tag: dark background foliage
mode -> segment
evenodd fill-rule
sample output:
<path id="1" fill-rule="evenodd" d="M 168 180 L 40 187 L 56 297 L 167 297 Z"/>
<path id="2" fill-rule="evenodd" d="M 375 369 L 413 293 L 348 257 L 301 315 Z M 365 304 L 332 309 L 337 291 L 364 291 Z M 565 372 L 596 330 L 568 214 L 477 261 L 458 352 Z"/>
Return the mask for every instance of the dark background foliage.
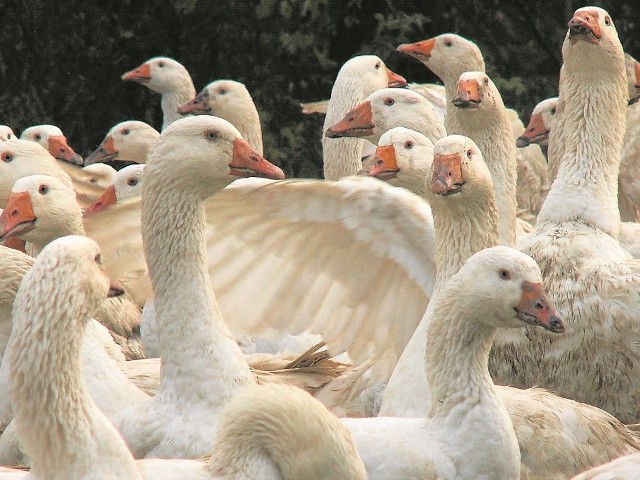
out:
<path id="1" fill-rule="evenodd" d="M 29 125 L 51 123 L 60 126 L 72 147 L 85 156 L 96 147 L 111 126 L 125 119 L 141 119 L 158 128 L 162 122 L 158 95 L 139 85 L 121 82 L 120 75 L 153 56 L 166 55 L 182 62 L 191 74 L 197 91 L 214 79 L 229 78 L 244 82 L 253 96 L 262 118 L 266 158 L 281 165 L 289 176 L 320 177 L 322 169 L 320 141 L 322 117 L 301 115 L 298 103 L 328 98 L 335 76 L 343 62 L 356 54 L 371 53 L 379 55 L 393 70 L 416 82 L 438 81 L 424 66 L 395 52 L 397 44 L 425 39 L 450 30 L 477 42 L 483 52 L 488 72 L 500 89 L 507 105 L 517 109 L 525 122 L 535 103 L 556 93 L 561 58 L 560 45 L 573 11 L 584 3 L 573 1 L 515 0 L 430 1 L 354 0 L 158 0 L 108 0 L 97 2 L 78 0 L 1 0 L 0 5 L 0 124 L 10 125 L 17 134 Z M 626 51 L 636 57 L 640 54 L 640 38 L 637 33 L 640 19 L 640 1 L 593 1 L 608 10 L 613 18 Z"/>

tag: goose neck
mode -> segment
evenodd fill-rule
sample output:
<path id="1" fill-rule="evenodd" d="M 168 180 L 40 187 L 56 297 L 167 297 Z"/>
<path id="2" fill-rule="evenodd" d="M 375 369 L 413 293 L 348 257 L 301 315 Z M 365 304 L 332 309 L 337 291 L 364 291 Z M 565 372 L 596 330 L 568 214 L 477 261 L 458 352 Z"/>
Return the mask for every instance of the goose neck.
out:
<path id="1" fill-rule="evenodd" d="M 162 93 L 161 100 L 161 107 L 163 114 L 163 123 L 162 128 L 165 129 L 168 125 L 183 117 L 177 111 L 178 108 L 193 99 L 196 95 L 195 89 L 191 80 L 180 85 L 174 90 Z"/>

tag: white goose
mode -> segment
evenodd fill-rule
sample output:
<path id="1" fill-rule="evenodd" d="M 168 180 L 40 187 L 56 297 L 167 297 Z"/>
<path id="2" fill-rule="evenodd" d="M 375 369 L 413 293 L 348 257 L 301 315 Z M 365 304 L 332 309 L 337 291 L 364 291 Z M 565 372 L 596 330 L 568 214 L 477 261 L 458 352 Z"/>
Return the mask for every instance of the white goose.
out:
<path id="1" fill-rule="evenodd" d="M 350 430 L 370 480 L 394 478 L 413 479 L 493 479 L 520 478 L 520 453 L 510 418 L 497 396 L 487 368 L 488 351 L 497 328 L 521 327 L 529 324 L 538 325 L 555 332 L 562 332 L 564 328 L 542 286 L 540 270 L 530 256 L 503 246 L 483 250 L 470 257 L 457 273 L 453 275 L 432 301 L 430 308 L 433 314 L 426 341 L 430 345 L 424 362 L 432 392 L 432 401 L 429 417 L 420 419 L 380 417 L 368 419 L 343 419 Z"/>
<path id="2" fill-rule="evenodd" d="M 16 137 L 13 131 L 10 126 L 4 125 L 0 125 L 0 141 L 4 141 L 9 140 Z"/>
<path id="3" fill-rule="evenodd" d="M 85 218 L 118 203 L 121 203 L 127 200 L 139 198 L 142 192 L 144 164 L 136 164 L 127 166 L 116 172 L 114 176 L 111 184 L 106 187 L 104 191 L 95 203 L 83 210 L 83 215 Z"/>
<path id="4" fill-rule="evenodd" d="M 585 7 L 575 12 L 563 45 L 564 73 L 560 89 L 556 128 L 552 130 L 549 145 L 549 160 L 559 165 L 558 173 L 541 211 L 534 232 L 519 241 L 520 248 L 534 257 L 544 273 L 551 297 L 556 300 L 570 327 L 570 334 L 560 341 L 531 331 L 494 346 L 493 366 L 497 381 L 518 386 L 537 385 L 553 389 L 558 394 L 600 407 L 627 423 L 637 421 L 640 402 L 640 351 L 637 347 L 640 335 L 637 319 L 640 314 L 640 301 L 637 292 L 640 287 L 640 263 L 634 261 L 617 240 L 620 225 L 616 194 L 620 154 L 623 139 L 628 96 L 623 51 L 609 13 L 599 7 Z M 558 358 L 568 359 L 566 363 L 558 364 Z"/>
<path id="5" fill-rule="evenodd" d="M 636 480 L 640 479 L 640 453 L 636 453 L 623 456 L 611 462 L 594 468 L 574 477 L 573 480 Z"/>
<path id="6" fill-rule="evenodd" d="M 303 477 L 319 480 L 326 477 L 365 480 L 365 471 L 346 428 L 318 402 L 300 390 L 285 386 L 255 387 L 239 393 L 222 413 L 219 430 L 215 439 L 216 449 L 207 463 L 181 460 L 152 460 L 134 461 L 121 437 L 89 397 L 81 375 L 80 358 L 82 331 L 89 317 L 107 294 L 112 295 L 116 290 L 100 267 L 100 251 L 97 245 L 85 237 L 70 236 L 56 240 L 46 247 L 25 279 L 16 299 L 15 314 L 15 334 L 12 340 L 12 397 L 17 406 L 18 435 L 32 461 L 31 476 L 39 478 L 118 478 L 242 480 L 258 479 L 291 480 Z M 24 478 L 25 472 L 2 469 L 0 478 Z M 68 341 L 62 343 L 59 331 L 73 332 Z M 86 287 L 79 290 L 69 285 L 72 279 Z M 46 298 L 50 308 L 41 309 L 42 298 Z M 309 455 L 307 448 L 310 442 L 314 447 L 315 455 Z M 57 368 L 61 361 L 65 366 L 64 371 Z"/>
<path id="7" fill-rule="evenodd" d="M 338 122 L 332 125 L 326 130 L 325 135 L 331 138 L 347 136 L 363 138 L 376 144 L 383 133 L 392 128 L 400 126 L 421 132 L 433 142 L 446 135 L 444 126 L 443 126 L 432 103 L 423 96 L 410 90 L 385 88 L 376 91 L 369 95 L 365 100 L 350 111 Z"/>
<path id="8" fill-rule="evenodd" d="M 39 144 L 49 151 L 54 158 L 61 161 L 65 161 L 74 165 L 83 165 L 83 159 L 70 147 L 66 138 L 58 126 L 44 124 L 29 127 L 22 132 L 20 139 L 33 141 Z"/>
<path id="9" fill-rule="evenodd" d="M 133 81 L 141 84 L 153 91 L 161 94 L 161 106 L 163 114 L 163 129 L 182 116 L 176 110 L 182 105 L 191 100 L 196 94 L 191 77 L 186 68 L 176 60 L 166 57 L 155 57 L 146 61 L 136 68 L 123 74 L 121 78 L 125 81 Z"/>
<path id="10" fill-rule="evenodd" d="M 116 170 L 111 166 L 104 163 L 93 163 L 95 164 L 88 165 L 82 168 L 83 171 L 90 173 L 91 177 L 89 178 L 89 182 L 94 184 L 101 188 L 106 188 L 111 184 L 116 173 Z"/>
<path id="11" fill-rule="evenodd" d="M 126 162 L 132 162 L 142 164 L 146 163 L 146 157 L 149 150 L 158 138 L 159 134 L 154 128 L 144 122 L 132 120 L 128 120 L 114 125 L 109 131 L 96 150 L 89 155 L 85 160 L 85 165 L 89 165 L 101 162 L 111 162 L 115 161 Z"/>
<path id="12" fill-rule="evenodd" d="M 407 186 L 417 183 L 419 177 L 423 184 L 431 186 L 428 197 L 433 209 L 438 242 L 438 282 L 440 286 L 457 270 L 470 253 L 498 244 L 497 213 L 491 176 L 477 149 L 470 139 L 453 135 L 436 143 L 437 155 L 433 162 L 432 175 L 427 177 L 423 170 L 431 165 L 431 158 L 425 158 L 419 153 L 417 133 L 397 128 L 383 134 L 371 170 L 366 173 L 383 178 L 376 173 L 398 170 L 397 184 Z M 559 397 L 539 389 L 520 390 L 508 387 L 496 386 L 496 394 L 505 405 L 513 423 L 522 456 L 521 477 L 529 479 L 567 478 L 585 469 L 608 461 L 618 456 L 635 451 L 640 445 L 630 432 L 619 421 L 600 409 Z M 431 397 L 425 372 L 414 367 L 425 356 L 426 346 L 424 340 L 430 316 L 428 311 L 403 353 L 384 393 L 381 416 L 423 417 L 428 414 Z M 571 424 L 561 422 L 564 415 L 571 415 Z M 542 438 L 549 448 L 539 449 Z M 406 142 L 415 144 L 408 150 Z M 458 239 L 455 244 L 450 243 L 452 238 Z M 378 158 L 387 168 L 378 164 Z"/>
<path id="13" fill-rule="evenodd" d="M 166 129 L 150 153 L 145 170 L 142 211 L 142 231 L 144 246 L 154 291 L 154 302 L 163 358 L 161 369 L 162 383 L 156 397 L 121 413 L 116 420 L 116 424 L 136 457 L 195 457 L 208 453 L 211 449 L 219 413 L 226 403 L 245 386 L 255 383 L 246 360 L 225 324 L 215 301 L 206 267 L 205 222 L 204 200 L 229 184 L 235 176 L 243 176 L 250 172 L 282 178 L 282 172 L 255 153 L 241 137 L 237 129 L 226 121 L 212 116 L 199 116 L 180 119 Z"/>
<path id="14" fill-rule="evenodd" d="M 183 115 L 190 114 L 210 114 L 227 120 L 239 130 L 242 136 L 257 153 L 263 155 L 263 148 L 262 133 L 259 114 L 252 98 L 245 85 L 239 82 L 231 80 L 217 80 L 210 83 L 192 100 L 178 108 L 178 112 Z"/>
<path id="15" fill-rule="evenodd" d="M 324 122 L 323 131 L 338 121 L 351 109 L 361 102 L 371 93 L 381 88 L 406 85 L 406 80 L 389 69 L 379 57 L 371 55 L 361 55 L 348 60 L 341 68 L 336 78 L 332 91 Z M 328 180 L 336 180 L 345 176 L 354 175 L 360 170 L 363 144 L 361 139 L 330 139 L 323 135 L 322 141 L 324 164 L 324 178 Z"/>
<path id="16" fill-rule="evenodd" d="M 424 41 L 398 46 L 397 51 L 404 53 L 420 61 L 444 82 L 446 97 L 446 111 L 445 126 L 448 134 L 465 134 L 457 118 L 463 113 L 453 105 L 453 100 L 457 93 L 459 76 L 468 71 L 485 72 L 485 64 L 480 50 L 476 44 L 456 34 L 445 33 Z M 524 202 L 519 203 L 519 214 L 525 221 L 534 221 L 548 189 L 548 178 L 544 156 L 537 146 L 530 146 L 517 152 L 518 178 L 518 190 L 531 193 L 531 195 L 522 194 L 517 197 Z M 508 109 L 513 141 L 522 133 L 523 125 L 515 111 Z M 501 201 L 498 194 L 499 206 Z"/>
<path id="17" fill-rule="evenodd" d="M 540 102 L 535 106 L 531 114 L 529 122 L 523 133 L 518 137 L 517 144 L 518 147 L 523 147 L 533 143 L 537 144 L 544 147 L 548 147 L 548 141 L 551 128 L 555 123 L 555 118 L 557 110 L 558 97 L 551 97 Z"/>

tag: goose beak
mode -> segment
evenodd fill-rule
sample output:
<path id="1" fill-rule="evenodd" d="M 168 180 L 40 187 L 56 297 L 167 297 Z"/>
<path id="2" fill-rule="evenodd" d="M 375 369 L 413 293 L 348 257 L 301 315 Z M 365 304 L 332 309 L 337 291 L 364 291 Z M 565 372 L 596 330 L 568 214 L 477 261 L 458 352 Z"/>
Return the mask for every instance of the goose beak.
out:
<path id="1" fill-rule="evenodd" d="M 88 156 L 85 160 L 85 165 L 87 166 L 92 164 L 111 161 L 115 160 L 119 153 L 115 147 L 113 138 L 110 134 L 103 141 L 97 149 Z"/>
<path id="2" fill-rule="evenodd" d="M 526 323 L 533 325 L 540 326 L 554 333 L 563 333 L 565 328 L 561 319 L 555 307 L 546 295 L 542 283 L 532 283 L 527 281 L 523 281 L 521 298 L 519 303 L 515 308 L 517 318 Z"/>
<path id="3" fill-rule="evenodd" d="M 326 130 L 325 135 L 330 138 L 349 137 L 366 137 L 373 134 L 374 125 L 373 121 L 371 104 L 368 100 L 360 104 L 345 115 L 343 119 L 333 125 Z"/>
<path id="4" fill-rule="evenodd" d="M 427 40 L 417 42 L 409 44 L 402 44 L 397 47 L 397 51 L 405 54 L 419 61 L 424 62 L 428 61 L 431 57 L 432 51 L 434 47 L 436 42 L 436 38 L 432 38 Z"/>
<path id="5" fill-rule="evenodd" d="M 387 68 L 388 86 L 388 87 L 392 88 L 399 87 L 403 87 L 407 85 L 407 82 L 405 78 L 398 74 Z"/>
<path id="6" fill-rule="evenodd" d="M 135 69 L 134 69 L 123 74 L 121 78 L 124 81 L 133 81 L 141 83 L 148 82 L 151 78 L 151 72 L 149 64 L 145 63 Z"/>
<path id="7" fill-rule="evenodd" d="M 116 297 L 124 294 L 125 290 L 124 291 L 124 287 L 120 281 L 116 280 L 110 279 L 110 284 L 108 292 L 107 297 L 108 298 Z"/>
<path id="8" fill-rule="evenodd" d="M 461 159 L 460 154 L 456 153 L 452 154 L 445 154 L 435 153 L 432 166 L 433 174 L 429 187 L 431 192 L 438 195 L 447 196 L 460 192 L 465 182 L 461 169 Z"/>
<path id="9" fill-rule="evenodd" d="M 4 240 L 11 237 L 19 236 L 34 229 L 37 218 L 33 211 L 33 207 L 29 192 L 22 192 L 18 193 L 12 192 L 9 196 L 7 204 L 0 217 L 0 241 Z"/>
<path id="10" fill-rule="evenodd" d="M 26 253 L 26 241 L 22 239 L 15 237 L 11 237 L 9 238 L 8 238 L 3 242 L 5 247 L 6 247 L 19 251 L 23 253 Z"/>
<path id="11" fill-rule="evenodd" d="M 236 138 L 233 144 L 233 156 L 231 162 L 229 163 L 230 175 L 241 177 L 247 177 L 254 176 L 280 180 L 285 178 L 283 171 L 278 167 L 269 162 L 260 155 L 254 151 L 244 139 Z"/>
<path id="12" fill-rule="evenodd" d="M 50 136 L 48 144 L 49 146 L 49 153 L 57 159 L 66 161 L 79 166 L 83 165 L 83 158 L 75 152 L 68 144 L 66 138 L 62 135 L 57 135 L 55 136 Z"/>
<path id="13" fill-rule="evenodd" d="M 94 203 L 83 210 L 83 217 L 86 218 L 106 209 L 108 207 L 117 204 L 116 190 L 114 185 L 109 185 L 96 201 Z"/>
<path id="14" fill-rule="evenodd" d="M 582 40 L 597 45 L 602 37 L 602 33 L 598 23 L 598 13 L 594 11 L 581 11 L 575 13 L 573 17 L 568 23 L 569 35 L 572 44 L 574 44 L 578 41 Z"/>
<path id="15" fill-rule="evenodd" d="M 209 93 L 206 89 L 201 92 L 193 99 L 187 103 L 181 106 L 177 110 L 177 112 L 182 115 L 193 114 L 197 115 L 200 114 L 207 114 L 211 113 L 211 109 L 209 105 Z"/>
<path id="16" fill-rule="evenodd" d="M 477 80 L 462 80 L 458 82 L 458 91 L 457 96 L 452 100 L 455 107 L 462 108 L 478 108 L 481 102 Z"/>
<path id="17" fill-rule="evenodd" d="M 629 101 L 629 105 L 632 105 L 636 103 L 640 98 L 640 62 L 635 62 L 634 67 L 635 76 L 636 80 L 634 86 L 636 91 L 636 95 L 632 98 Z"/>
<path id="18" fill-rule="evenodd" d="M 525 147 L 532 143 L 543 145 L 547 145 L 550 131 L 545 124 L 541 114 L 532 114 L 529 123 L 524 132 L 516 141 L 516 145 L 520 148 Z"/>
<path id="19" fill-rule="evenodd" d="M 357 174 L 375 177 L 382 180 L 389 180 L 397 177 L 399 170 L 395 153 L 395 149 L 393 145 L 377 146 L 374 156 L 371 157 L 363 162 L 363 168 Z"/>

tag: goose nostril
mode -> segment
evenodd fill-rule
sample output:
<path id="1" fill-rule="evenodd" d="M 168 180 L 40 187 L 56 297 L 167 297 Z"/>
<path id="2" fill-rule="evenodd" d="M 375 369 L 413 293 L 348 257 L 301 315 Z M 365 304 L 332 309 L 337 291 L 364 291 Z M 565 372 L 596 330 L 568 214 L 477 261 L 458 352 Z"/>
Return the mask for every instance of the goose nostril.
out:
<path id="1" fill-rule="evenodd" d="M 538 302 L 537 302 L 534 307 L 535 308 L 539 310 L 544 310 L 545 308 L 545 307 L 542 303 Z"/>
<path id="2" fill-rule="evenodd" d="M 19 210 L 15 209 L 11 212 L 11 216 L 15 216 L 19 214 Z"/>

